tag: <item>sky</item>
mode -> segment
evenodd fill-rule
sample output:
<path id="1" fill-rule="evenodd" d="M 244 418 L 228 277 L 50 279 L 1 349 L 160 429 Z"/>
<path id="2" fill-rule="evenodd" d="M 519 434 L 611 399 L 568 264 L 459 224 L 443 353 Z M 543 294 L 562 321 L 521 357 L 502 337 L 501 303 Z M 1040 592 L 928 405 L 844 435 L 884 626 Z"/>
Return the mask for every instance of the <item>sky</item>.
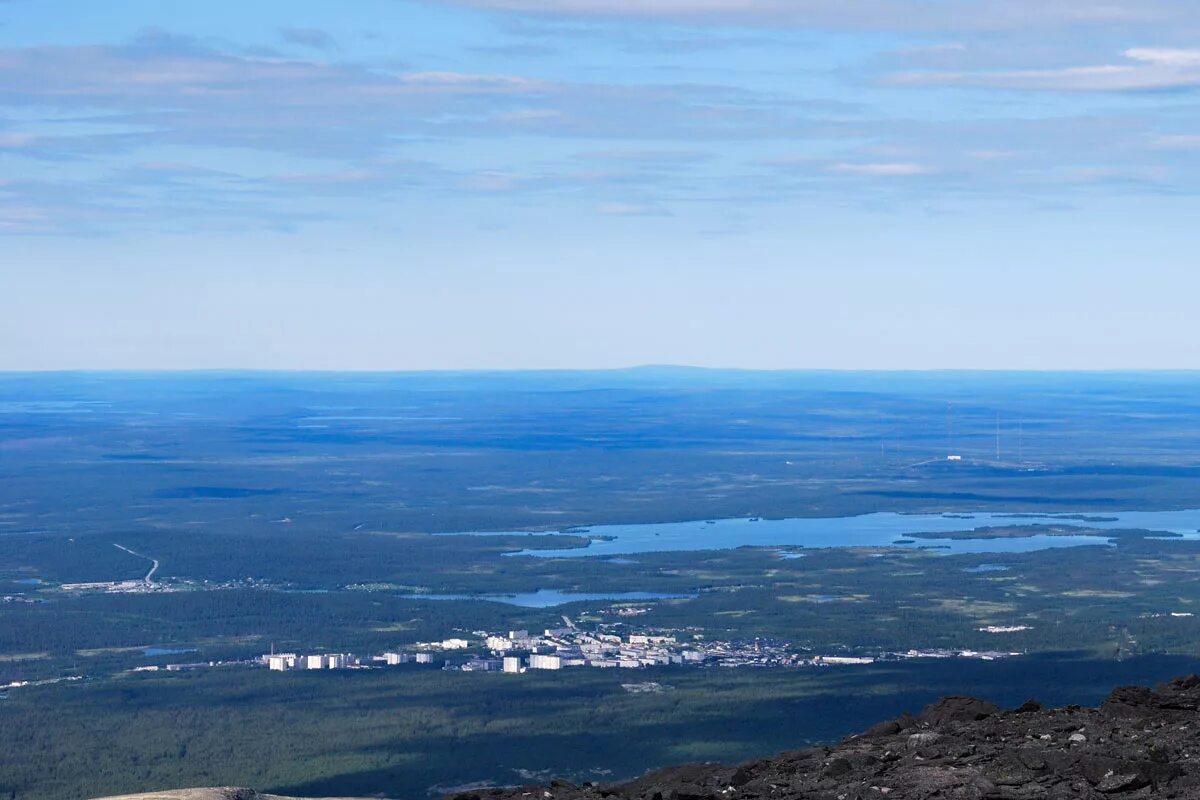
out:
<path id="1" fill-rule="evenodd" d="M 361 0 L 343 4 L 317 0 L 0 0 L 0 370 L 233 368 L 353 370 L 596 368 L 664 364 L 780 369 L 1199 369 L 1200 5 L 1192 0 Z"/>

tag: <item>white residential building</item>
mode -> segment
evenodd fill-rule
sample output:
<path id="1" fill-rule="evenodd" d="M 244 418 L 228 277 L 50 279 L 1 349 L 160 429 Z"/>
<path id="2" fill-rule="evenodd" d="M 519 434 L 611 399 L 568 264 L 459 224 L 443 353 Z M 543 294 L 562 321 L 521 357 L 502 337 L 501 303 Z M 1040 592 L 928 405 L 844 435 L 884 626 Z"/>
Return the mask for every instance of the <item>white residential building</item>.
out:
<path id="1" fill-rule="evenodd" d="M 284 671 L 296 668 L 297 658 L 296 654 L 279 654 L 277 655 L 271 655 L 267 657 L 268 668 L 273 671 Z"/>
<path id="2" fill-rule="evenodd" d="M 515 674 L 522 672 L 522 659 L 517 656 L 505 656 L 503 659 L 503 664 L 502 666 L 503 672 Z"/>
<path id="3" fill-rule="evenodd" d="M 529 661 L 529 669 L 559 670 L 563 666 L 561 657 L 557 655 L 543 654 L 535 654 L 530 656 Z"/>

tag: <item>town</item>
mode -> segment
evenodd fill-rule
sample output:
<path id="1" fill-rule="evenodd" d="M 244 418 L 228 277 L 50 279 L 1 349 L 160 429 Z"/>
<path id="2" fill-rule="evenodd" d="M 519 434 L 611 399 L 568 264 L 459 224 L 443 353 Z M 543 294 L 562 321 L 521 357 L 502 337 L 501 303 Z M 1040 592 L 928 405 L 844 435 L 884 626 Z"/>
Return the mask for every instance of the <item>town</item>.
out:
<path id="1" fill-rule="evenodd" d="M 548 629 L 537 635 L 521 629 L 504 632 L 473 631 L 474 639 L 450 638 L 435 642 L 424 642 L 364 659 L 347 653 L 300 654 L 271 652 L 260 657 L 257 663 L 274 671 L 348 669 L 361 669 L 408 664 L 439 665 L 446 670 L 519 674 L 527 671 L 558 670 L 571 668 L 632 669 L 658 667 L 797 668 L 866 665 L 881 661 L 917 658 L 965 658 L 991 660 L 1022 655 L 1018 652 L 930 649 L 872 654 L 815 654 L 776 639 L 759 638 L 733 642 L 710 640 L 698 633 L 664 630 L 619 633 L 619 625 L 600 625 L 596 630 L 584 631 L 564 616 L 564 627 Z"/>

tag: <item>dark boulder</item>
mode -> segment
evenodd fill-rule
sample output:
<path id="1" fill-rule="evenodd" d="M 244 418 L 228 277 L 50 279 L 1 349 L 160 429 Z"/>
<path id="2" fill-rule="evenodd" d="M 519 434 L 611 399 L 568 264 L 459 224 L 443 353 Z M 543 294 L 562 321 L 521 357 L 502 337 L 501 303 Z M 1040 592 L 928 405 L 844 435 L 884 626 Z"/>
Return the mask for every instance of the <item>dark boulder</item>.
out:
<path id="1" fill-rule="evenodd" d="M 954 723 L 976 722 L 998 713 L 1002 710 L 991 702 L 968 696 L 955 695 L 943 698 L 927 706 L 918 717 L 921 722 L 934 727 L 938 727 Z"/>

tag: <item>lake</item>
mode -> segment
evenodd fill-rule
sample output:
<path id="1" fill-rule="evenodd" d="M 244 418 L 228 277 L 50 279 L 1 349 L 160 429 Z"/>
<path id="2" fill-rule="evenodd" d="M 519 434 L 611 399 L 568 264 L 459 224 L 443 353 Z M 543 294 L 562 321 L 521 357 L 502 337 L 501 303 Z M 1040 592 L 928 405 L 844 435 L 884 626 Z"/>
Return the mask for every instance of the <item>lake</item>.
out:
<path id="1" fill-rule="evenodd" d="M 641 553 L 733 549 L 741 546 L 826 548 L 837 547 L 865 547 L 924 548 L 945 554 L 1026 552 L 1053 548 L 1112 544 L 1111 538 L 1101 535 L 1037 535 L 1017 538 L 973 539 L 926 538 L 907 540 L 917 534 L 968 531 L 976 528 L 1050 525 L 1107 530 L 1140 529 L 1177 534 L 1187 539 L 1200 539 L 1200 509 L 1177 511 L 1136 511 L 1083 514 L 1016 514 L 1008 513 L 904 514 L 884 512 L 852 517 L 822 518 L 704 520 L 689 522 L 593 526 L 570 533 L 595 537 L 587 547 L 563 550 L 529 549 L 510 554 L 554 558 L 598 556 L 624 556 Z M 519 535 L 527 532 L 479 532 L 472 535 Z"/>
<path id="2" fill-rule="evenodd" d="M 483 600 L 530 608 L 548 608 L 575 602 L 588 601 L 633 601 L 687 598 L 694 595 L 683 595 L 648 592 L 602 593 L 575 593 L 556 590 L 539 590 L 532 592 L 489 595 L 441 594 L 400 595 L 403 597 L 416 600 Z"/>

